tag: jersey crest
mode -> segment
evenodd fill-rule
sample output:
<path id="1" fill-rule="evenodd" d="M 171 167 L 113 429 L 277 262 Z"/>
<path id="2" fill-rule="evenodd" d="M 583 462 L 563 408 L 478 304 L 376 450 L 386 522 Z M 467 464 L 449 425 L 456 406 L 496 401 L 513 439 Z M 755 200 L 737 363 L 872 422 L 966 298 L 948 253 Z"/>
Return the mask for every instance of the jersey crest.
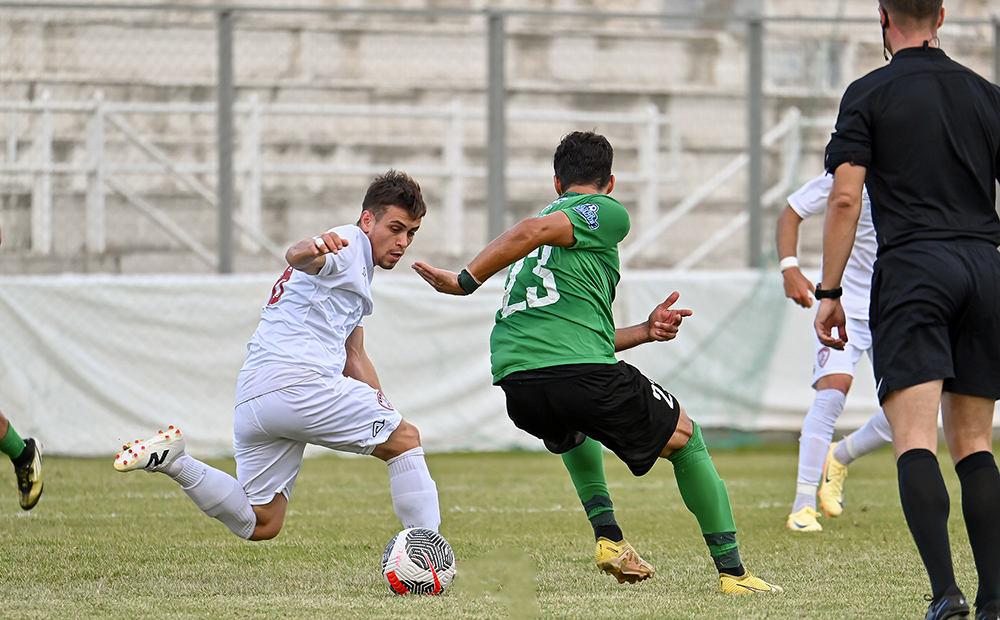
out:
<path id="1" fill-rule="evenodd" d="M 380 405 L 384 408 L 390 410 L 394 410 L 392 406 L 381 390 L 377 390 L 377 400 Z"/>

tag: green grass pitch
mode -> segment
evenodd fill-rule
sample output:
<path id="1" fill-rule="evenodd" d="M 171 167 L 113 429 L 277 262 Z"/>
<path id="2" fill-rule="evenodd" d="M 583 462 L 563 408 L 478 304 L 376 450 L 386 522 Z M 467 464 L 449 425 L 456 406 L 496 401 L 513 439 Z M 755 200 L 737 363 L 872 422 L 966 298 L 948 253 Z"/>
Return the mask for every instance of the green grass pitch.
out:
<path id="1" fill-rule="evenodd" d="M 727 483 L 736 517 L 744 563 L 755 573 L 786 588 L 784 594 L 736 597 L 719 594 L 716 575 L 694 517 L 683 508 L 669 463 L 661 460 L 647 476 L 635 479 L 613 455 L 605 458 L 618 520 L 630 542 L 658 569 L 654 579 L 631 586 L 599 573 L 593 562 L 593 536 L 559 457 L 543 453 L 449 454 L 428 457 L 440 494 L 444 533 L 460 562 L 455 587 L 439 597 L 396 597 L 382 580 L 379 563 L 383 547 L 400 528 L 392 510 L 385 466 L 376 459 L 323 456 L 305 460 L 282 533 L 273 541 L 252 544 L 235 538 L 219 523 L 202 515 L 175 484 L 165 476 L 114 472 L 111 459 L 48 458 L 45 462 L 45 493 L 30 515 L 18 509 L 12 470 L 0 484 L 0 618 L 48 618 L 381 618 L 521 618 L 536 604 L 542 618 L 725 618 L 730 619 L 923 618 L 929 585 L 899 507 L 894 462 L 888 449 L 852 463 L 847 484 L 847 507 L 841 519 L 822 518 L 824 533 L 792 534 L 783 527 L 794 491 L 797 454 L 794 444 L 713 450 L 715 464 Z M 977 581 L 961 517 L 959 485 L 945 450 L 941 449 L 942 468 L 952 497 L 951 535 L 959 584 L 972 599 Z M 232 459 L 211 462 L 232 474 Z M 536 570 L 537 593 L 524 585 Z"/>

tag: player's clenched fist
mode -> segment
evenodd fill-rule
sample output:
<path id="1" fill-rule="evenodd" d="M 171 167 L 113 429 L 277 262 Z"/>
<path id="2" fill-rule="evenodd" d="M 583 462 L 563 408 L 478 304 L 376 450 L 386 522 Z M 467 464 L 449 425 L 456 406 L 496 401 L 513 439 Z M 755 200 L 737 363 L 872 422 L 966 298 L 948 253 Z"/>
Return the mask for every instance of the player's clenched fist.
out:
<path id="1" fill-rule="evenodd" d="M 804 308 L 810 308 L 813 303 L 811 294 L 814 290 L 814 286 L 804 275 L 798 267 L 791 267 L 782 272 L 784 283 L 785 296 Z"/>
<path id="2" fill-rule="evenodd" d="M 291 246 L 286 253 L 285 258 L 289 265 L 294 268 L 314 275 L 319 272 L 325 262 L 325 254 L 337 254 L 340 250 L 349 245 L 348 241 L 342 238 L 336 233 L 331 230 L 316 236 L 302 239 Z"/>
<path id="3" fill-rule="evenodd" d="M 312 238 L 313 241 L 319 254 L 323 254 L 330 253 L 337 254 L 343 247 L 348 245 L 348 241 L 341 238 L 336 232 L 328 231 Z"/>

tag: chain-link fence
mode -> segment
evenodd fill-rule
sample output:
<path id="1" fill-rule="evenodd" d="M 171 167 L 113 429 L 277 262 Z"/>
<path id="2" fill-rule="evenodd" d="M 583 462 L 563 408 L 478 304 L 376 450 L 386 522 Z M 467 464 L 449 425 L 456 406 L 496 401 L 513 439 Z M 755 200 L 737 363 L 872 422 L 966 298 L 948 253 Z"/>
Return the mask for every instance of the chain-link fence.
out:
<path id="1" fill-rule="evenodd" d="M 273 8 L 0 4 L 0 224 L 3 228 L 0 273 L 72 271 L 113 273 L 251 271 L 275 267 L 287 242 L 354 218 L 369 179 L 390 167 L 407 171 L 421 182 L 431 208 L 414 255 L 456 266 L 506 225 L 536 212 L 551 195 L 551 153 L 561 135 L 579 128 L 604 132 L 616 147 L 617 195 L 633 214 L 633 231 L 622 252 L 627 267 L 729 268 L 760 264 L 768 254 L 774 215 L 791 189 L 817 173 L 842 91 L 850 81 L 885 62 L 875 13 L 859 18 L 858 2 L 790 5 L 796 16 L 455 9 Z M 967 2 L 951 12 L 941 33 L 942 47 L 955 59 L 992 78 L 996 61 L 996 22 L 975 13 L 990 7 Z M 803 260 L 815 261 L 819 246 L 816 226 L 803 235 Z"/>

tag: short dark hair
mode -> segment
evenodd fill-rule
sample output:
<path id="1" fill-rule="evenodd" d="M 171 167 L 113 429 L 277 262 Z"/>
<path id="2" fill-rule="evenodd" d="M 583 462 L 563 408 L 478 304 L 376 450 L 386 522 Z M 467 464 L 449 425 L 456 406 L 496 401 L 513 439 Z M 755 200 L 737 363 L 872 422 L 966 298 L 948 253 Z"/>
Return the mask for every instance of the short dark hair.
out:
<path id="1" fill-rule="evenodd" d="M 923 25 L 929 22 L 935 24 L 943 4 L 943 0 L 880 0 L 880 6 L 903 28 Z"/>
<path id="2" fill-rule="evenodd" d="M 385 173 L 377 176 L 368 188 L 362 204 L 362 209 L 371 212 L 378 221 L 390 206 L 399 207 L 405 211 L 414 219 L 422 218 L 426 213 L 426 206 L 419 184 L 405 173 L 390 169 Z"/>
<path id="3" fill-rule="evenodd" d="M 594 132 L 573 132 L 563 137 L 555 152 L 553 160 L 554 173 L 564 190 L 570 186 L 595 184 L 602 189 L 610 182 L 613 158 L 613 148 L 605 137 Z"/>

